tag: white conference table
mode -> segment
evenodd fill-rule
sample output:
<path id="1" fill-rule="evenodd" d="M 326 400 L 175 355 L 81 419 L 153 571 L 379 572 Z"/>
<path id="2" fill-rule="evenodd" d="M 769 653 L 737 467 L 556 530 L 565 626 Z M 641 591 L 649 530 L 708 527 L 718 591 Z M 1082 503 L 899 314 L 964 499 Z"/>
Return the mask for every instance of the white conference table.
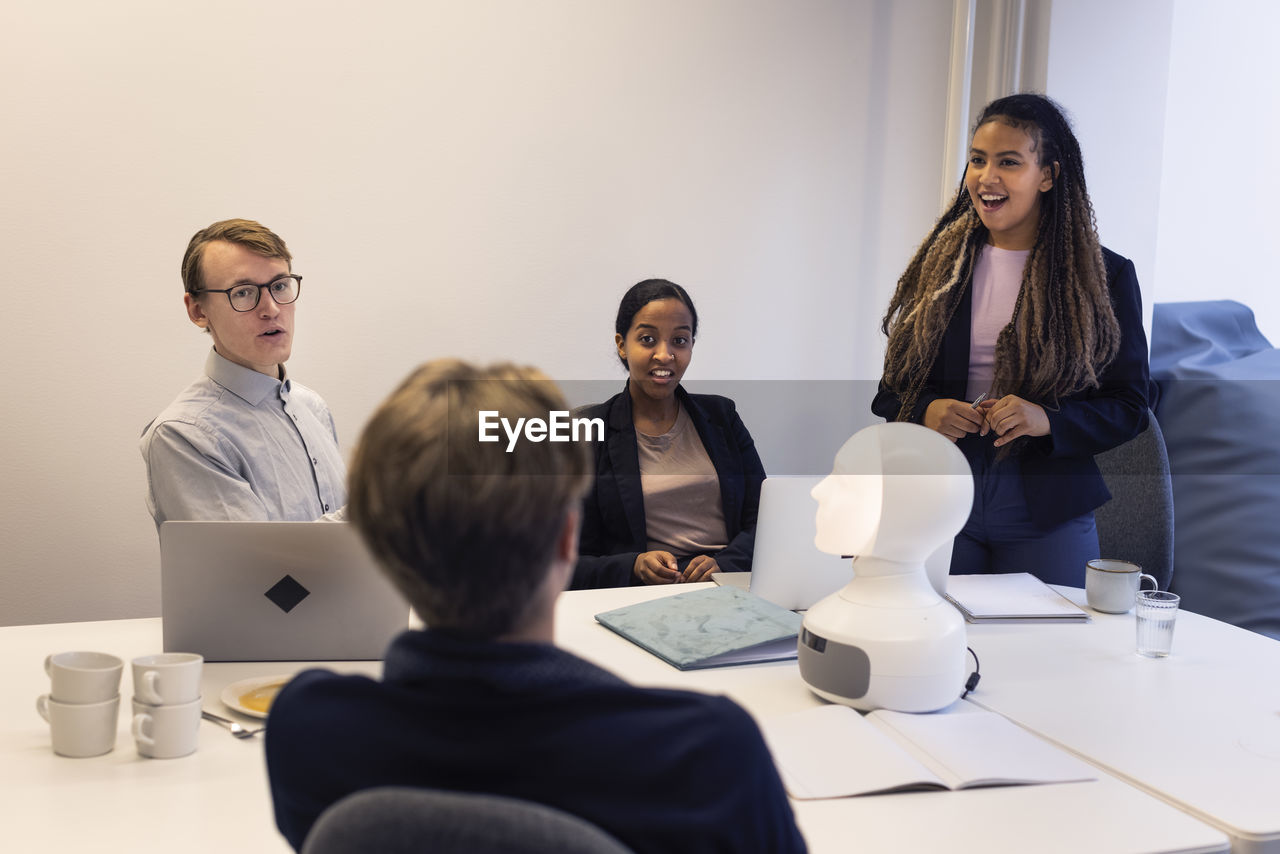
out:
<path id="1" fill-rule="evenodd" d="M 1280 852 L 1280 642 L 1185 610 L 1177 618 L 1171 656 L 1152 660 L 1135 654 L 1135 616 L 1090 612 L 1094 620 L 1088 625 L 968 625 L 969 642 L 981 660 L 983 678 L 972 699 L 1230 834 L 1234 853 Z M 1087 611 L 1083 590 L 1058 588 Z"/>
<path id="2" fill-rule="evenodd" d="M 797 819 L 813 850 L 926 851 L 1074 851 L 1205 850 L 1231 843 L 1223 827 L 1204 837 L 1205 825 L 1187 826 L 1182 821 L 1194 817 L 1184 805 L 1170 805 L 1159 791 L 1147 802 L 1131 798 L 1137 787 L 1116 788 L 1117 777 L 1101 769 L 1098 782 L 981 789 L 956 792 L 920 792 L 826 801 L 793 802 Z M 597 612 L 678 590 L 633 589 L 585 591 L 561 599 L 557 616 L 557 643 L 639 684 L 689 688 L 728 694 L 761 720 L 822 703 L 804 685 L 793 662 L 680 672 L 590 619 Z M 1094 652 L 1080 653 L 1080 659 L 1098 658 L 1124 617 L 1062 627 L 1037 625 L 969 626 L 969 641 L 981 658 L 982 681 L 972 699 L 1022 724 L 1017 716 L 986 700 L 989 682 L 1003 682 L 1009 696 L 1040 689 L 1035 679 L 1081 679 L 1080 690 L 1089 690 L 1088 673 L 1065 669 L 1058 678 L 1054 660 L 1033 656 L 1006 663 L 996 649 L 1018 650 L 1021 639 L 1076 629 L 1075 637 L 1052 636 L 1061 646 L 1079 645 Z M 1280 652 L 1280 643 L 1195 615 L 1179 615 L 1179 623 L 1196 623 L 1210 635 L 1220 632 Z M 1127 646 L 1121 643 L 1117 655 L 1135 658 L 1132 615 L 1127 617 Z M 1175 733 L 1161 729 L 1171 743 L 1167 763 L 1181 761 Z M 1280 797 L 1274 797 L 1268 818 L 1280 829 Z M 1055 704 L 1059 717 L 1076 717 L 1070 700 Z M 1107 627 L 1107 638 L 1090 637 L 1099 626 Z M 1083 601 L 1083 591 L 1063 590 Z M 1085 760 L 1093 760 L 1087 752 L 1076 750 Z M 1176 822 L 1178 833 L 1165 834 Z M 1177 659 L 1149 662 L 1158 666 Z"/>
<path id="3" fill-rule="evenodd" d="M 0 844 L 1 849 L 14 852 L 209 852 L 291 852 L 291 848 L 275 829 L 267 783 L 261 736 L 241 741 L 214 723 L 202 721 L 197 752 L 187 757 L 159 761 L 138 757 L 130 732 L 132 682 L 128 661 L 136 656 L 162 651 L 161 620 L 151 618 L 0 628 Z M 35 711 L 35 698 L 50 689 L 42 664 L 47 653 L 75 649 L 109 652 L 126 660 L 121 688 L 120 726 L 114 751 L 103 756 L 83 759 L 64 758 L 51 753 L 48 725 Z M 217 700 L 222 688 L 242 678 L 294 672 L 311 664 L 268 662 L 260 663 L 205 663 L 202 689 L 205 709 L 256 727 L 262 722 L 230 712 Z M 381 662 L 347 662 L 332 666 L 353 672 L 381 673 Z"/>
<path id="4" fill-rule="evenodd" d="M 289 851 L 274 828 L 260 738 L 240 741 L 212 723 L 202 723 L 199 750 L 190 757 L 153 761 L 138 757 L 128 733 L 128 715 L 123 712 L 116 750 L 100 758 L 68 759 L 51 754 L 47 725 L 35 712 L 33 700 L 49 686 L 42 665 L 47 652 L 91 648 L 129 658 L 161 649 L 161 621 L 153 619 L 0 628 L 0 836 L 6 850 L 145 852 L 179 849 L 196 852 Z M 1229 850 L 1226 832 L 1141 789 L 1159 790 L 1108 755 L 1107 768 L 1118 765 L 1119 777 L 1101 769 L 1095 782 L 943 792 L 919 792 L 825 801 L 793 802 L 798 822 L 813 852 L 875 851 L 1208 852 Z M 675 686 L 728 694 L 760 720 L 820 703 L 801 683 L 793 661 L 681 673 L 594 622 L 595 612 L 680 590 L 650 588 L 572 592 L 561 597 L 557 615 L 557 642 L 638 684 Z M 971 638 L 983 659 L 984 680 L 977 697 L 1001 712 L 997 697 L 1016 697 L 1018 683 L 1039 690 L 1014 653 L 1015 634 L 1068 627 L 1019 626 L 1005 638 L 987 638 L 994 626 L 971 631 Z M 293 672 L 311 664 L 270 662 L 205 664 L 205 707 L 232 718 L 216 699 L 225 685 L 246 677 Z M 379 662 L 350 662 L 327 665 L 339 670 L 377 675 Z M 125 704 L 132 685 L 126 665 L 121 701 Z M 1224 714 L 1213 704 L 1201 711 L 1211 720 Z M 986 697 L 988 681 L 1003 686 Z M 1102 622 L 1078 628 L 1088 631 L 1107 626 Z M 1071 715 L 1069 702 L 1059 714 Z"/>

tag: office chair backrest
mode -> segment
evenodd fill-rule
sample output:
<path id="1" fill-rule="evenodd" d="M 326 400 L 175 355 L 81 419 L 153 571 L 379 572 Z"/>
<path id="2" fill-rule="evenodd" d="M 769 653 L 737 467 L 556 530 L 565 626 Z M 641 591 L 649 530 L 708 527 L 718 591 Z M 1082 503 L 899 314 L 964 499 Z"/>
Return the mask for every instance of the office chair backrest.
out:
<path id="1" fill-rule="evenodd" d="M 1095 512 L 1101 557 L 1133 561 L 1158 580 L 1160 589 L 1167 590 L 1173 575 L 1174 514 L 1170 469 L 1164 438 L 1153 413 L 1148 428 L 1129 442 L 1096 456 L 1095 460 L 1113 497 Z"/>
<path id="2" fill-rule="evenodd" d="M 383 854 L 553 854 L 632 854 L 628 848 L 589 822 L 549 806 L 500 796 L 413 788 L 388 787 L 364 790 L 346 797 L 326 810 L 310 831 L 301 854 L 363 854 L 368 851 Z"/>

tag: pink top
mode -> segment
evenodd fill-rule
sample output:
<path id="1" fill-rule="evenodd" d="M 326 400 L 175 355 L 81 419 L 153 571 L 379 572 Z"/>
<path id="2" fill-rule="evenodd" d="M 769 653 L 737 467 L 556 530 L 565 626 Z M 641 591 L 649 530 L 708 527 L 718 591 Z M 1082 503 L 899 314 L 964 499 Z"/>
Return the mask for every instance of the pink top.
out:
<path id="1" fill-rule="evenodd" d="M 972 286 L 971 330 L 966 399 L 972 400 L 980 393 L 990 391 L 994 375 L 994 354 L 998 336 L 1011 320 L 1030 250 L 1007 250 L 984 244 L 975 263 Z"/>

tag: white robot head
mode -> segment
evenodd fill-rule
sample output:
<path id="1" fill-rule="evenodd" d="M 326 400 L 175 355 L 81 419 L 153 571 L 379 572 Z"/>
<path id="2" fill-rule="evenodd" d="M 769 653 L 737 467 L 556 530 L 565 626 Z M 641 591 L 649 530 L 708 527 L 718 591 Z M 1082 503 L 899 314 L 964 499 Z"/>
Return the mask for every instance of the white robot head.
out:
<path id="1" fill-rule="evenodd" d="M 953 538 L 965 524 L 973 502 L 973 483 L 970 468 L 962 453 L 947 438 L 918 424 L 886 423 L 864 428 L 845 442 L 836 455 L 832 472 L 811 491 L 818 504 L 815 544 L 819 550 L 830 554 L 872 557 L 897 563 L 919 564 Z"/>
<path id="2" fill-rule="evenodd" d="M 959 697 L 965 678 L 966 631 L 962 615 L 943 598 L 953 536 L 963 527 L 973 503 L 973 479 L 966 459 L 950 440 L 920 425 L 889 423 L 869 427 L 852 436 L 837 453 L 833 471 L 811 491 L 818 504 L 815 543 L 822 552 L 855 555 L 852 580 L 843 588 L 816 603 L 805 615 L 797 653 L 802 680 L 820 697 L 862 709 L 886 708 L 924 713 L 945 707 Z"/>

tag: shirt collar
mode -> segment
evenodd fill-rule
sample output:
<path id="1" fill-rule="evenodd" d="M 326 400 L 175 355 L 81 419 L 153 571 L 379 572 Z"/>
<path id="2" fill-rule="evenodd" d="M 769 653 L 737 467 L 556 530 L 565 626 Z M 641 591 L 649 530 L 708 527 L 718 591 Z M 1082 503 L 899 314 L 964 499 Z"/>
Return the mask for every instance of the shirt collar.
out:
<path id="1" fill-rule="evenodd" d="M 254 407 L 270 396 L 288 395 L 289 383 L 287 378 L 283 381 L 242 366 L 227 359 L 211 348 L 206 364 L 206 373 L 209 378 L 238 396 Z"/>

